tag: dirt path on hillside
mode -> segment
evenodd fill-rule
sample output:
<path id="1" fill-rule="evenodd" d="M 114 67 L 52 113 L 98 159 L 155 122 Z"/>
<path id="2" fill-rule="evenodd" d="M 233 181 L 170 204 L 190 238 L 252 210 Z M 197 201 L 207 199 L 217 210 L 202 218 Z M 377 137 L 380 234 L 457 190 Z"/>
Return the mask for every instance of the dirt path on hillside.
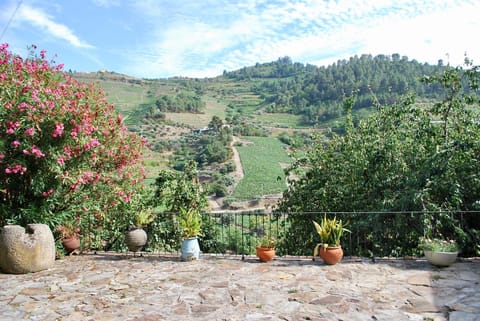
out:
<path id="1" fill-rule="evenodd" d="M 233 156 L 233 160 L 235 164 L 235 170 L 233 175 L 235 180 L 234 186 L 236 186 L 240 180 L 244 177 L 244 173 L 243 168 L 240 157 L 238 151 L 235 146 L 235 144 L 241 142 L 241 140 L 236 136 L 232 136 L 231 149 L 232 147 Z"/>
<path id="2" fill-rule="evenodd" d="M 240 157 L 238 151 L 234 145 L 242 141 L 236 136 L 232 136 L 232 141 L 230 145 L 233 153 L 232 159 L 235 165 L 235 170 L 230 176 L 233 178 L 234 182 L 230 188 L 228 189 L 230 194 L 234 190 L 236 186 L 244 176 L 243 168 Z M 222 202 L 223 198 L 211 197 L 210 196 L 209 201 L 210 207 L 212 212 L 226 211 L 227 210 L 222 208 Z"/>

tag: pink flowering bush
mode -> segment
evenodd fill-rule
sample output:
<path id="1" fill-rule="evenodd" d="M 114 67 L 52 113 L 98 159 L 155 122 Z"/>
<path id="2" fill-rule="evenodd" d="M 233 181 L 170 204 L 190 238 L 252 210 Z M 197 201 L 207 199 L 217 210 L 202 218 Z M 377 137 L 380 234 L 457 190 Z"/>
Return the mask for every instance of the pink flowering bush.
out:
<path id="1" fill-rule="evenodd" d="M 144 178 L 143 169 L 140 163 L 144 142 L 140 137 L 128 132 L 122 121 L 122 117 L 115 112 L 114 106 L 108 103 L 103 92 L 95 85 L 80 83 L 62 72 L 62 66 L 46 60 L 44 50 L 38 58 L 33 52 L 25 59 L 8 51 L 8 44 L 0 45 L 0 226 L 7 224 L 47 223 L 52 229 L 66 221 L 76 220 L 81 227 L 90 231 L 110 229 L 117 232 L 129 219 L 122 210 L 135 192 L 136 188 Z"/>

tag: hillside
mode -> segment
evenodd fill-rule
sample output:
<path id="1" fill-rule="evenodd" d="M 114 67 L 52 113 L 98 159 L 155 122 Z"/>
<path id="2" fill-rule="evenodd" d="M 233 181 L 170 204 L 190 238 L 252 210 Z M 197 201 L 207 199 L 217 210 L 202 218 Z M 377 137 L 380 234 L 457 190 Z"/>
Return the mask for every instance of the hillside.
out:
<path id="1" fill-rule="evenodd" d="M 441 94 L 438 87 L 428 87 L 420 82 L 421 77 L 439 72 L 444 68 L 441 61 L 436 65 L 421 64 L 404 56 L 395 54 L 391 56 L 383 55 L 376 56 L 364 55 L 340 61 L 327 67 L 318 67 L 291 61 L 288 57 L 280 58 L 274 62 L 256 65 L 229 72 L 214 78 L 194 78 L 138 79 L 113 72 L 103 71 L 95 73 L 74 73 L 74 77 L 80 80 L 97 82 L 105 90 L 110 101 L 116 105 L 119 111 L 132 118 L 127 123 L 133 127 L 148 123 L 145 118 L 167 120 L 199 128 L 205 126 L 214 114 L 228 121 L 233 121 L 237 118 L 247 118 L 251 124 L 269 128 L 304 128 L 329 126 L 342 114 L 342 99 L 355 93 L 357 97 L 354 110 L 369 109 L 377 103 L 385 104 L 397 101 L 404 95 L 413 91 L 421 101 L 436 98 Z"/>
<path id="2" fill-rule="evenodd" d="M 152 154 L 147 158 L 150 180 L 154 178 L 159 167 L 183 163 L 186 158 L 195 157 L 192 149 L 203 150 L 190 144 L 201 144 L 202 139 L 192 139 L 192 130 L 206 128 L 214 116 L 231 128 L 231 135 L 242 137 L 261 136 L 276 140 L 280 138 L 284 144 L 308 144 L 310 132 L 340 127 L 343 110 L 343 101 L 346 96 L 357 95 L 353 114 L 358 118 L 364 117 L 379 104 L 391 104 L 414 92 L 419 102 L 427 102 L 442 95 L 437 87 L 428 87 L 420 82 L 421 77 L 440 72 L 444 67 L 441 62 L 437 65 L 422 64 L 396 54 L 391 56 L 381 55 L 375 57 L 364 55 L 340 61 L 328 67 L 317 67 L 312 65 L 292 62 L 288 56 L 273 62 L 247 67 L 212 78 L 195 79 L 187 78 L 152 79 L 139 79 L 107 71 L 92 73 L 74 73 L 73 77 L 81 81 L 94 82 L 104 89 L 108 98 L 126 118 L 125 122 L 131 130 L 148 138 Z M 201 170 L 213 177 L 215 172 L 221 168 L 222 164 L 202 164 Z M 257 181 L 263 173 L 245 173 L 246 181 Z M 242 194 L 229 184 L 228 193 L 242 200 Z M 285 160 L 271 161 L 285 167 Z M 281 144 L 276 148 L 287 149 L 288 145 Z M 274 189 L 274 194 L 282 191 L 281 186 Z"/>

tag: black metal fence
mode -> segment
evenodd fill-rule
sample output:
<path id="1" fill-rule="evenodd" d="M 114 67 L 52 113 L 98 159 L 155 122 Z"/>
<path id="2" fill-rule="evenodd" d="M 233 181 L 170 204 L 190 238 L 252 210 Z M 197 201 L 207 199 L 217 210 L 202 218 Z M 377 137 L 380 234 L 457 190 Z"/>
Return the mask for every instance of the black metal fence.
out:
<path id="1" fill-rule="evenodd" d="M 312 220 L 320 221 L 325 215 L 341 219 L 350 231 L 342 239 L 342 246 L 346 256 L 379 257 L 399 257 L 420 255 L 421 251 L 418 247 L 419 239 L 426 235 L 427 231 L 432 231 L 443 237 L 456 240 L 462 249 L 462 256 L 478 256 L 480 252 L 480 212 L 345 212 L 327 213 L 323 212 L 311 213 L 266 213 L 260 211 L 234 213 L 206 213 L 202 215 L 203 235 L 199 237 L 202 253 L 232 254 L 241 256 L 254 255 L 259 240 L 267 234 L 276 240 L 276 252 L 278 256 L 312 256 L 314 247 L 321 241 L 313 226 Z M 177 253 L 181 247 L 181 236 L 175 214 L 163 213 L 157 217 L 156 221 L 146 228 L 149 240 L 145 250 L 160 253 Z M 124 250 L 120 243 L 116 250 Z"/>

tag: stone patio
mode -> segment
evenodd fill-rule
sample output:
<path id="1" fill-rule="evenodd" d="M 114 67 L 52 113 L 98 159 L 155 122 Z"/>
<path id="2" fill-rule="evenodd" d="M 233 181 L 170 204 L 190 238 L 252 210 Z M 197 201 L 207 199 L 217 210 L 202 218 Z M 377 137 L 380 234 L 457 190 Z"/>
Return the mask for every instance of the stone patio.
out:
<path id="1" fill-rule="evenodd" d="M 375 263 L 368 259 L 346 258 L 339 264 L 331 266 L 306 258 L 291 257 L 277 259 L 268 263 L 261 263 L 252 255 L 241 261 L 241 256 L 217 256 L 203 255 L 200 261 L 181 262 L 177 256 L 145 255 L 141 257 L 114 253 L 103 253 L 71 256 L 55 262 L 54 268 L 36 273 L 20 275 L 0 274 L 0 320 L 287 320 L 422 320 L 480 321 L 480 259 L 461 260 L 447 268 L 433 267 L 423 259 L 377 259 Z"/>

